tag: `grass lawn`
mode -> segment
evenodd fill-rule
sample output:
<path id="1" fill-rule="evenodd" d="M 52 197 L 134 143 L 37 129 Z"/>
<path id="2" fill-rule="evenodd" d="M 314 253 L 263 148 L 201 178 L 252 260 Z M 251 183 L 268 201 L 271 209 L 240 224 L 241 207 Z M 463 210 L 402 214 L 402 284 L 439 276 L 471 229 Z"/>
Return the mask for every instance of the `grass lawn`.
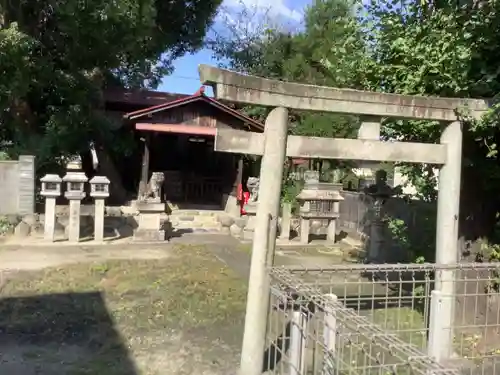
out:
<path id="1" fill-rule="evenodd" d="M 184 246 L 176 248 L 172 257 L 161 260 L 131 260 L 76 264 L 34 272 L 17 273 L 4 285 L 0 302 L 0 372 L 12 375 L 51 374 L 88 375 L 93 374 L 147 375 L 160 374 L 229 374 L 234 372 L 240 346 L 246 295 L 246 283 L 201 246 Z"/>

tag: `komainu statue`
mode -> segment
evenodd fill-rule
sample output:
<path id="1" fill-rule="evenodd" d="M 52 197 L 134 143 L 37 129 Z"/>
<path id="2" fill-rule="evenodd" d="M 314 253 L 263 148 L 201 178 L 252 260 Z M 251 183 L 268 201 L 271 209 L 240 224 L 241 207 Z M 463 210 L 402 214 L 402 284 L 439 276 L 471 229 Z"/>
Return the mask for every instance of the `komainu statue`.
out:
<path id="1" fill-rule="evenodd" d="M 249 202 L 257 202 L 258 200 L 258 194 L 259 190 L 260 180 L 258 177 L 249 177 L 247 182 L 247 186 L 249 190 L 250 194 L 250 197 Z"/>
<path id="2" fill-rule="evenodd" d="M 161 201 L 161 193 L 162 187 L 164 180 L 164 172 L 152 172 L 151 177 L 146 187 L 142 200 Z"/>

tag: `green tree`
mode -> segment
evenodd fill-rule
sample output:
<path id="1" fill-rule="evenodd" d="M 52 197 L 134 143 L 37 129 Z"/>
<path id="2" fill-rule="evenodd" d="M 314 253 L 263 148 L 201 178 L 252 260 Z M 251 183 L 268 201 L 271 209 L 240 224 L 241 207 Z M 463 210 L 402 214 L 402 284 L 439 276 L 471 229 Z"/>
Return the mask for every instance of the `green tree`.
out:
<path id="1" fill-rule="evenodd" d="M 102 90 L 108 86 L 133 87 L 156 87 L 161 77 L 172 71 L 172 61 L 186 53 L 193 52 L 202 47 L 205 34 L 222 0 L 178 0 L 172 1 L 150 0 L 135 1 L 129 0 L 108 1 L 88 0 L 43 0 L 39 1 L 11 0 L 0 4 L 0 142 L 4 151 L 13 156 L 24 152 L 37 155 L 37 166 L 42 168 L 55 160 L 87 150 L 90 142 L 95 142 L 106 149 L 124 152 L 123 143 L 126 139 L 112 132 L 109 121 L 100 110 L 103 104 Z"/>
<path id="2" fill-rule="evenodd" d="M 343 0 L 315 1 L 305 12 L 305 21 L 304 30 L 299 31 L 273 25 L 267 14 L 260 18 L 251 9 L 245 8 L 236 20 L 226 23 L 226 29 L 217 35 L 211 44 L 215 54 L 222 62 L 224 67 L 246 73 L 281 80 L 340 87 L 346 87 L 358 78 L 350 74 L 358 71 L 349 69 L 359 58 L 366 59 L 361 30 L 357 26 L 353 5 Z M 358 117 L 326 113 L 310 113 L 298 111 L 290 111 L 290 134 L 329 137 L 354 137 L 359 127 Z M 264 121 L 269 109 L 252 106 L 243 108 L 247 113 Z M 339 68 L 339 72 L 333 71 L 325 62 L 327 57 Z M 315 164 L 319 169 L 324 164 L 320 161 Z M 339 166 L 339 163 L 328 163 L 332 166 Z M 328 49 L 328 56 L 322 53 Z M 337 41 L 333 47 L 331 40 Z M 253 27 L 246 27 L 249 22 Z"/>
<path id="3" fill-rule="evenodd" d="M 307 83 L 393 93 L 456 97 L 497 97 L 500 87 L 498 63 L 500 51 L 500 3 L 493 1 L 471 1 L 459 2 L 447 0 L 432 1 L 398 0 L 373 1 L 365 6 L 340 0 L 318 0 L 306 9 L 304 29 L 291 33 L 263 28 L 265 32 L 245 39 L 246 44 L 222 44 L 223 48 L 215 51 L 231 62 L 228 66 L 253 74 Z M 465 125 L 463 181 L 462 198 L 462 227 L 474 228 L 475 235 L 483 234 L 497 220 L 500 201 L 497 191 L 500 185 L 500 165 L 497 145 L 500 140 L 498 111 L 495 105 L 488 115 L 478 121 L 469 120 L 465 109 L 459 109 Z M 293 132 L 320 136 L 347 135 L 354 129 L 341 123 L 350 117 L 332 115 L 292 113 Z M 387 139 L 423 142 L 437 142 L 441 133 L 440 124 L 427 121 L 389 121 L 384 122 L 383 133 Z M 430 165 L 403 165 L 411 183 L 417 187 L 421 199 L 433 202 L 436 198 L 436 181 Z"/>

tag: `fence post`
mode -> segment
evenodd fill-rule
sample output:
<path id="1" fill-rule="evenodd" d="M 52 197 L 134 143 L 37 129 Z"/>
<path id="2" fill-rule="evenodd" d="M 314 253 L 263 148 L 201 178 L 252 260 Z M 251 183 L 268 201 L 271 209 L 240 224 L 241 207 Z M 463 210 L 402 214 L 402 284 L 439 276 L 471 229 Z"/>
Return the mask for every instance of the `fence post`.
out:
<path id="1" fill-rule="evenodd" d="M 325 308 L 324 317 L 324 329 L 323 333 L 324 347 L 325 348 L 323 358 L 323 375 L 335 374 L 335 366 L 334 362 L 335 360 L 336 340 L 337 326 L 336 315 L 334 310 L 329 311 Z M 338 298 L 335 294 L 327 294 L 326 297 L 334 303 L 337 302 Z"/>
<path id="2" fill-rule="evenodd" d="M 427 349 L 428 353 L 426 353 L 438 363 L 442 358 L 443 346 L 447 341 L 443 317 L 441 316 L 442 312 L 442 308 L 443 296 L 441 291 L 437 290 L 433 290 L 431 293 L 430 308 L 428 341 Z"/>
<path id="3" fill-rule="evenodd" d="M 289 371 L 289 375 L 305 375 L 305 356 L 307 329 L 307 315 L 302 310 L 301 306 L 299 306 L 298 310 L 292 312 L 290 336 L 290 347 L 289 351 L 290 355 Z"/>

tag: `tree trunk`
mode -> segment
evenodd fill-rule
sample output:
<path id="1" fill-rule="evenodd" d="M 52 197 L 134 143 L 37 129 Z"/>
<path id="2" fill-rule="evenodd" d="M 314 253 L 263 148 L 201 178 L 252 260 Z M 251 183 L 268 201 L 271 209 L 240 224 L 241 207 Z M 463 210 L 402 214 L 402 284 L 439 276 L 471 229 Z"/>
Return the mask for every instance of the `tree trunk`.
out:
<path id="1" fill-rule="evenodd" d="M 127 192 L 123 186 L 121 176 L 107 152 L 101 149 L 100 150 L 96 149 L 98 157 L 99 163 L 98 171 L 98 175 L 103 175 L 107 177 L 110 181 L 109 192 L 110 190 L 110 196 L 108 202 L 112 204 L 122 204 L 126 203 L 128 196 Z"/>

